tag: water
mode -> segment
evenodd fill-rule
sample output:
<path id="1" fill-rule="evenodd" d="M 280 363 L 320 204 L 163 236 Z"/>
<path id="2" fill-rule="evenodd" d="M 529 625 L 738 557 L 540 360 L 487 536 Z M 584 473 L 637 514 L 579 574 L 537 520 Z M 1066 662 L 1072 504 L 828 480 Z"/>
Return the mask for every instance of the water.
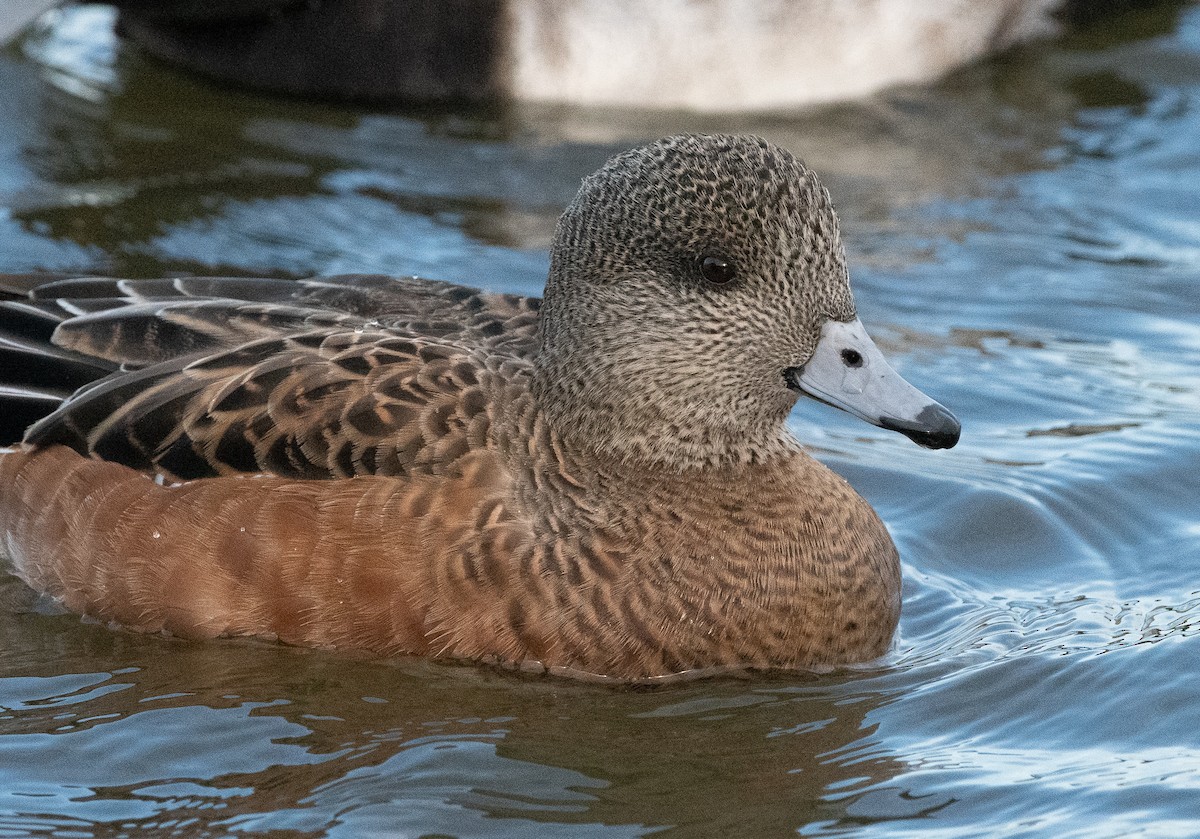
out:
<path id="1" fill-rule="evenodd" d="M 48 610 L 11 576 L 0 577 L 0 835 L 600 837 L 663 836 L 1200 836 L 1200 218 L 1200 7 L 1165 5 L 963 72 L 932 88 L 897 91 L 853 105 L 798 114 L 734 118 L 542 108 L 511 112 L 365 113 L 218 91 L 147 62 L 106 37 L 104 12 L 77 9 L 0 57 L 0 268 L 150 276 L 173 272 L 297 275 L 343 271 L 418 273 L 532 294 L 540 289 L 554 219 L 583 176 L 619 148 L 678 130 L 755 130 L 797 151 L 824 174 L 842 213 L 861 314 L 903 375 L 959 413 L 965 432 L 959 448 L 936 454 L 812 403 L 795 412 L 794 430 L 870 499 L 892 530 L 905 561 L 905 610 L 894 651 L 880 664 L 833 673 L 712 680 L 656 690 L 618 690 L 420 661 L 372 662 L 254 642 L 193 643 L 117 632 Z"/>

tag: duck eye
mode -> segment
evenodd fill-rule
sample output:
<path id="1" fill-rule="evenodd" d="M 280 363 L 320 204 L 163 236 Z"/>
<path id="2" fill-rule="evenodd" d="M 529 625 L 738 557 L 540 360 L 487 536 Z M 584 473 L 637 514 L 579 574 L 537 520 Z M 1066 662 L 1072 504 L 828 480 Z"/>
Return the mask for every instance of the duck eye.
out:
<path id="1" fill-rule="evenodd" d="M 735 278 L 736 270 L 732 263 L 720 257 L 710 255 L 701 258 L 699 265 L 701 274 L 707 281 L 720 285 L 729 283 Z"/>

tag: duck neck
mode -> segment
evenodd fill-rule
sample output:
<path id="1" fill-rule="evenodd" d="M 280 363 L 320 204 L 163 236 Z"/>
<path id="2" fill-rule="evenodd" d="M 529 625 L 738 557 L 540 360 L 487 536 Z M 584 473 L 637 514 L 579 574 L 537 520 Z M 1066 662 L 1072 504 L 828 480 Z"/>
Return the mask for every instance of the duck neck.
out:
<path id="1" fill-rule="evenodd" d="M 553 358 L 540 357 L 533 370 L 532 392 L 539 414 L 558 439 L 575 451 L 590 452 L 628 464 L 642 464 L 675 472 L 768 463 L 792 456 L 800 447 L 786 429 L 781 416 L 776 422 L 740 423 L 710 406 L 672 404 L 669 393 L 627 382 L 603 381 L 578 372 L 576 364 L 557 364 Z"/>

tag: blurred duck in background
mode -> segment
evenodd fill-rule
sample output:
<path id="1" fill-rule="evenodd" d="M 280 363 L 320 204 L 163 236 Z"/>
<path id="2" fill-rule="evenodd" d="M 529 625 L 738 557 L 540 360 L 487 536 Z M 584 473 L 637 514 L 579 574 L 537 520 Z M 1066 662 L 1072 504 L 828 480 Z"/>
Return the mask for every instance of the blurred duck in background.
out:
<path id="1" fill-rule="evenodd" d="M 285 95 L 364 103 L 524 101 L 707 111 L 779 109 L 860 97 L 890 85 L 929 82 L 964 64 L 1145 0 L 660 0 L 302 0 L 117 0 L 120 33 L 157 58 L 219 82 Z M 0 19 L 0 40 L 57 3 L 53 0 L 5 0 L 9 7 Z"/>

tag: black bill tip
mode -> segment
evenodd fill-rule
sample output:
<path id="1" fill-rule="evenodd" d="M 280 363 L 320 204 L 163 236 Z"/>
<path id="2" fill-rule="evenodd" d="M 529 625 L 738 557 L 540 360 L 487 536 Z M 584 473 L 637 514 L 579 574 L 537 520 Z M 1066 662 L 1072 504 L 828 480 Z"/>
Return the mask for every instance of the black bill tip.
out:
<path id="1" fill-rule="evenodd" d="M 931 449 L 948 449 L 956 445 L 960 438 L 961 426 L 953 414 L 939 404 L 933 403 L 924 408 L 913 421 L 886 417 L 879 418 L 879 426 L 902 433 L 920 446 Z"/>

